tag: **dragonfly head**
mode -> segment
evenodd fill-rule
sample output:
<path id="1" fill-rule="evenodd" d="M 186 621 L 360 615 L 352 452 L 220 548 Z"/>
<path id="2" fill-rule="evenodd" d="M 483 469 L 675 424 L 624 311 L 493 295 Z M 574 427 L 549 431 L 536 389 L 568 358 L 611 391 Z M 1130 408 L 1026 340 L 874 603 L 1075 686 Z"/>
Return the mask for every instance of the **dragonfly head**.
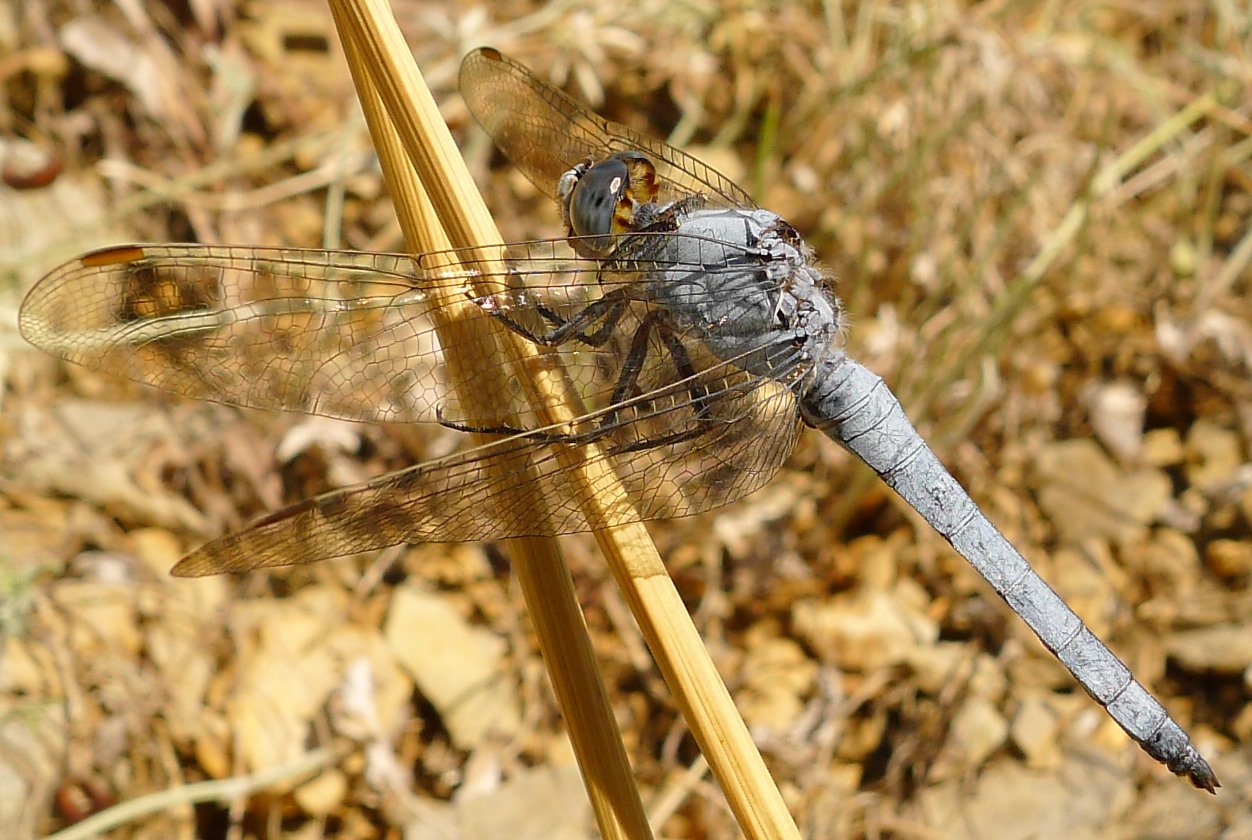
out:
<path id="1" fill-rule="evenodd" d="M 558 194 L 570 244 L 580 255 L 595 258 L 607 258 L 615 250 L 618 235 L 635 230 L 634 220 L 638 210 L 646 204 L 654 204 L 660 191 L 655 166 L 644 154 L 634 151 L 623 151 L 597 163 L 587 161 L 577 165 L 562 176 L 558 185 Z"/>

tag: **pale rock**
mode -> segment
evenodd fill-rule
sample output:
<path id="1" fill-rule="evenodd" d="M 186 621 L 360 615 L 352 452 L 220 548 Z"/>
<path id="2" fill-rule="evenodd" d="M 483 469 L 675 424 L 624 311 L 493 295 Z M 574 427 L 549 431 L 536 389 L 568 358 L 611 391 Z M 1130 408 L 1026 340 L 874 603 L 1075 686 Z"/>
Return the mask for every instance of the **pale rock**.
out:
<path id="1" fill-rule="evenodd" d="M 1128 382 L 1106 382 L 1098 384 L 1087 396 L 1087 403 L 1093 428 L 1098 439 L 1123 462 L 1132 462 L 1138 459 L 1143 446 L 1143 434 L 1147 400 L 1141 389 Z"/>
<path id="2" fill-rule="evenodd" d="M 1039 840 L 1043 838 L 1063 838 L 1067 840 L 1109 840 L 1117 826 L 1134 793 L 1133 777 L 1112 764 L 1067 757 L 1058 770 L 1031 770 L 1012 760 L 991 761 L 975 778 L 956 778 L 925 789 L 919 794 L 924 823 L 932 834 L 953 840 L 992 838 L 999 840 Z"/>
<path id="3" fill-rule="evenodd" d="M 418 688 L 439 712 L 455 743 L 462 749 L 472 749 L 490 736 L 513 737 L 521 723 L 520 702 L 514 677 L 506 671 L 505 643 L 493 633 L 468 623 L 440 597 L 415 585 L 403 586 L 395 593 L 383 633 L 397 661 L 412 677 Z"/>
<path id="4" fill-rule="evenodd" d="M 486 795 L 457 799 L 456 812 L 460 822 L 461 840 L 580 840 L 592 836 L 590 807 L 578 768 L 573 765 L 556 766 L 546 765 L 516 772 L 506 782 Z"/>
<path id="5" fill-rule="evenodd" d="M 915 681 L 920 691 L 933 696 L 938 696 L 956 680 L 965 685 L 968 694 L 997 702 L 1003 697 L 1007 687 L 1004 669 L 995 658 L 984 652 L 972 653 L 972 674 L 971 672 L 971 646 L 965 642 L 941 641 L 929 646 L 920 646 L 914 649 L 908 660 Z"/>
<path id="6" fill-rule="evenodd" d="M 979 767 L 1006 742 L 1010 725 L 995 705 L 980 698 L 972 698 L 961 706 L 952 723 L 950 744 L 960 750 L 963 758 L 961 765 L 968 767 Z"/>
<path id="7" fill-rule="evenodd" d="M 1022 701 L 1011 723 L 1010 734 L 1013 742 L 1024 756 L 1028 767 L 1035 769 L 1055 768 L 1061 763 L 1062 755 L 1059 746 L 1059 730 L 1057 717 L 1045 701 L 1039 698 L 1029 697 Z"/>
<path id="8" fill-rule="evenodd" d="M 1171 659 L 1190 671 L 1231 674 L 1241 674 L 1252 665 L 1252 626 L 1237 624 L 1223 624 L 1210 627 L 1174 632 L 1166 640 L 1166 649 Z"/>
<path id="9" fill-rule="evenodd" d="M 1186 475 L 1189 483 L 1210 496 L 1226 491 L 1236 483 L 1236 475 L 1244 462 L 1239 434 L 1235 431 L 1206 418 L 1200 418 L 1190 428 L 1186 437 Z"/>
<path id="10" fill-rule="evenodd" d="M 807 656 L 801 646 L 791 639 L 776 637 L 753 639 L 750 631 L 749 646 L 741 667 L 743 683 L 735 695 L 736 704 L 749 727 L 766 727 L 775 733 L 787 731 L 803 710 L 803 699 L 811 692 L 818 668 L 817 663 Z"/>
<path id="11" fill-rule="evenodd" d="M 1058 442 L 1044 447 L 1037 460 L 1036 468 L 1040 505 L 1056 529 L 1063 543 L 1076 545 L 1091 539 L 1106 539 L 1115 543 L 1123 543 L 1143 538 L 1146 533 L 1146 526 L 1159 518 L 1173 494 L 1171 481 L 1163 471 L 1148 468 L 1126 471 L 1116 465 L 1093 439 L 1077 439 Z"/>
<path id="12" fill-rule="evenodd" d="M 909 661 L 913 650 L 920 644 L 930 647 L 938 637 L 938 624 L 922 612 L 905 606 L 906 599 L 897 598 L 891 593 L 873 590 L 859 590 L 827 599 L 807 599 L 799 602 L 792 608 L 796 633 L 825 660 L 847 670 L 869 672 Z"/>
<path id="13" fill-rule="evenodd" d="M 1205 548 L 1205 564 L 1216 574 L 1225 579 L 1245 579 L 1252 576 L 1252 543 L 1246 540 L 1219 539 L 1211 541 Z"/>
<path id="14" fill-rule="evenodd" d="M 1145 465 L 1161 468 L 1174 466 L 1182 462 L 1185 456 L 1185 452 L 1181 438 L 1177 430 L 1166 427 L 1147 431 L 1144 435 L 1141 453 L 1141 460 Z"/>

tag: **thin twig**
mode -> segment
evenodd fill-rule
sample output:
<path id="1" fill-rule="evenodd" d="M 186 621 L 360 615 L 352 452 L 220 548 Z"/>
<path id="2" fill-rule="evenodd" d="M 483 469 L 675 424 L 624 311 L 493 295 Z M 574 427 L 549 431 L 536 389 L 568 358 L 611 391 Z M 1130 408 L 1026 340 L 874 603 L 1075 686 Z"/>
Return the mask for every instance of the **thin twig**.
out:
<path id="1" fill-rule="evenodd" d="M 246 775 L 202 782 L 160 791 L 120 803 L 47 837 L 46 840 L 81 840 L 98 835 L 152 813 L 168 810 L 177 806 L 209 802 L 221 802 L 243 799 L 259 791 L 306 776 L 338 762 L 349 750 L 328 747 L 314 750 L 287 764 Z"/>

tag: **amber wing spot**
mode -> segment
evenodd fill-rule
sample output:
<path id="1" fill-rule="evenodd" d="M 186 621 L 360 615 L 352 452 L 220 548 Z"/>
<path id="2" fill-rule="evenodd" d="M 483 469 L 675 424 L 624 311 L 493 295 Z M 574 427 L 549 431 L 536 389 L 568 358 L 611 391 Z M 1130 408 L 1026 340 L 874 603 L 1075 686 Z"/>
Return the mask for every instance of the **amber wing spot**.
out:
<path id="1" fill-rule="evenodd" d="M 138 246 L 115 246 L 97 250 L 89 253 L 80 258 L 81 263 L 85 268 L 102 267 L 143 260 L 146 256 L 145 250 Z"/>

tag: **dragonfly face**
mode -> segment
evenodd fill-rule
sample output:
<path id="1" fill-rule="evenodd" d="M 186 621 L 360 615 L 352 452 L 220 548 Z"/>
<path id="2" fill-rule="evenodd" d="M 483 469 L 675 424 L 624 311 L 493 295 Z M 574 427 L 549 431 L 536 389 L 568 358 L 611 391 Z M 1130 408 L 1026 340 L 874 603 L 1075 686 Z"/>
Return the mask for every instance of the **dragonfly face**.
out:
<path id="1" fill-rule="evenodd" d="M 665 209 L 657 206 L 658 190 L 655 167 L 649 159 L 636 151 L 618 152 L 601 162 L 584 161 L 561 176 L 557 190 L 563 219 L 571 245 L 579 255 L 595 258 L 604 258 L 611 255 L 618 237 L 628 231 L 640 229 L 647 224 L 643 220 L 653 217 Z"/>

